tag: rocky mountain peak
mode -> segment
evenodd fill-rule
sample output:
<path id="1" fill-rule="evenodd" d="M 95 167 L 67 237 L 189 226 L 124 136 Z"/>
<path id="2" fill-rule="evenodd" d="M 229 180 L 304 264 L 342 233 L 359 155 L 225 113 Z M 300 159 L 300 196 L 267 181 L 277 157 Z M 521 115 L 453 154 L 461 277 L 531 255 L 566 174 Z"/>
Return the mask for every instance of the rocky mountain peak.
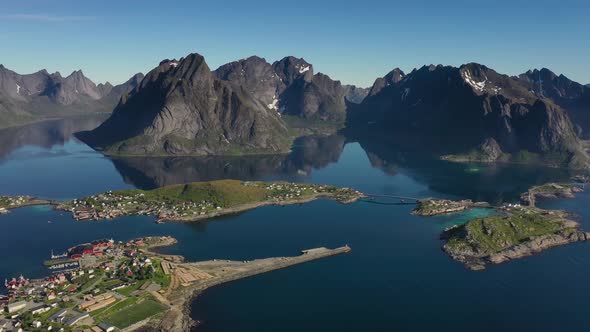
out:
<path id="1" fill-rule="evenodd" d="M 313 66 L 306 61 L 302 58 L 297 58 L 292 56 L 288 56 L 272 64 L 272 66 L 279 77 L 285 85 L 290 85 L 297 79 L 302 78 L 306 81 L 311 81 L 313 77 Z"/>
<path id="2" fill-rule="evenodd" d="M 178 60 L 166 60 L 147 74 L 139 86 L 124 100 L 117 106 L 110 118 L 94 131 L 82 134 L 81 138 L 93 146 L 111 153 L 140 154 L 204 155 L 229 153 L 235 149 L 246 152 L 267 151 L 279 152 L 288 149 L 284 140 L 287 130 L 276 111 L 270 110 L 259 102 L 247 89 L 232 81 L 221 80 L 215 76 L 220 74 L 211 72 L 204 58 L 196 52 Z M 248 63 L 259 62 L 256 58 L 252 58 Z M 244 61 L 232 65 L 242 66 Z"/>
<path id="3" fill-rule="evenodd" d="M 383 77 L 376 79 L 373 85 L 367 94 L 370 96 L 376 95 L 378 93 L 384 88 L 393 84 L 400 82 L 405 76 L 404 72 L 400 68 L 395 68 Z"/>
<path id="4" fill-rule="evenodd" d="M 278 111 L 279 107 L 279 96 L 286 87 L 275 71 L 272 65 L 268 63 L 265 59 L 257 56 L 252 56 L 247 58 L 236 61 L 220 66 L 213 74 L 219 79 L 230 82 L 235 87 L 239 87 L 251 94 L 255 100 L 260 102 L 260 106 Z"/>
<path id="5" fill-rule="evenodd" d="M 516 78 L 501 74 L 483 65 L 470 63 L 457 68 L 449 66 L 425 66 L 413 72 L 401 81 L 366 98 L 361 105 L 361 111 L 355 113 L 354 121 L 374 134 L 382 131 L 384 136 L 394 136 L 399 141 L 411 141 L 412 136 L 419 146 L 412 148 L 430 149 L 438 153 L 463 155 L 458 159 L 465 158 L 490 161 L 512 154 L 517 155 L 522 151 L 528 151 L 539 156 L 556 156 L 554 160 L 547 159 L 547 163 L 583 167 L 590 162 L 582 149 L 573 126 L 565 111 L 552 100 L 529 92 L 526 85 Z M 467 158 L 463 154 L 468 152 L 472 153 Z M 550 74 L 539 71 L 540 76 Z M 561 80 L 556 76 L 555 81 Z"/>

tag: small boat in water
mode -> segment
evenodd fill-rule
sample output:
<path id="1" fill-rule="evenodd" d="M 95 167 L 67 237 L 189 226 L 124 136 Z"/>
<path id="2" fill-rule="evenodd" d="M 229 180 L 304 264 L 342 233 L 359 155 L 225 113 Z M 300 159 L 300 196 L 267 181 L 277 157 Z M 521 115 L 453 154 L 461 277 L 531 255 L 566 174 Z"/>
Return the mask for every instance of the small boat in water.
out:
<path id="1" fill-rule="evenodd" d="M 52 224 L 54 222 L 50 221 L 47 221 L 48 224 Z"/>

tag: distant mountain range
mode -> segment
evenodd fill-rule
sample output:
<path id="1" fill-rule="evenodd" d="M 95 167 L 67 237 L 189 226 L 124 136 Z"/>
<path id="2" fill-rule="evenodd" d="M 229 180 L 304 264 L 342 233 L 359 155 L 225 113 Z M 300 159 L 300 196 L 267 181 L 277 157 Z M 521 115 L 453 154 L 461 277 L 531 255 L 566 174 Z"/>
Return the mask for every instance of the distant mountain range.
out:
<path id="1" fill-rule="evenodd" d="M 137 74 L 121 85 L 113 86 L 109 83 L 96 85 L 79 70 L 72 73 L 65 78 L 58 72 L 51 74 L 44 70 L 31 74 L 21 75 L 0 65 L 0 128 L 17 125 L 48 118 L 95 112 L 110 112 L 118 102 L 122 95 L 134 88 L 143 78 L 143 74 Z"/>
<path id="2" fill-rule="evenodd" d="M 111 155 L 215 155 L 280 153 L 289 151 L 294 138 L 310 132 L 342 128 L 347 118 L 347 104 L 363 99 L 368 90 L 342 84 L 321 73 L 314 74 L 312 65 L 300 58 L 286 57 L 272 64 L 256 56 L 230 63 L 211 71 L 202 56 L 195 53 L 178 60 L 165 60 L 147 74 L 143 81 L 117 107 L 110 118 L 97 129 L 78 135 L 82 140 L 99 150 Z"/>
<path id="3" fill-rule="evenodd" d="M 556 166 L 586 167 L 589 161 L 577 135 L 590 128 L 587 114 L 590 109 L 590 89 L 568 79 L 564 75 L 558 76 L 546 69 L 530 71 L 517 77 L 506 76 L 482 65 L 472 63 L 458 67 L 427 65 L 406 75 L 397 69 L 376 81 L 369 94 L 358 108 L 349 115 L 349 130 L 362 139 L 368 137 L 388 140 L 412 149 L 429 151 L 451 160 L 495 161 L 499 160 L 527 162 L 537 160 Z M 571 121 L 569 115 L 575 120 L 575 126 Z"/>
<path id="4" fill-rule="evenodd" d="M 491 161 L 540 162 L 554 166 L 587 167 L 590 163 L 581 139 L 590 137 L 590 88 L 546 69 L 532 70 L 517 76 L 506 76 L 483 65 L 472 63 L 458 67 L 430 65 L 405 73 L 397 68 L 377 79 L 369 89 L 344 84 L 321 73 L 314 73 L 313 65 L 303 59 L 289 56 L 272 63 L 256 56 L 225 64 L 212 71 L 202 56 L 194 53 L 178 60 L 164 60 L 144 77 L 139 73 L 123 85 L 94 84 L 78 71 L 65 78 L 43 71 L 28 75 L 19 75 L 0 66 L 0 116 L 8 125 L 27 119 L 109 109 L 117 105 L 109 119 L 92 131 L 79 133 L 78 137 L 96 149 L 110 155 L 155 156 L 181 156 L 271 154 L 289 152 L 295 137 L 314 134 L 329 134 L 340 130 L 350 138 L 363 142 L 374 140 L 412 151 L 421 151 L 450 160 L 463 161 Z"/>

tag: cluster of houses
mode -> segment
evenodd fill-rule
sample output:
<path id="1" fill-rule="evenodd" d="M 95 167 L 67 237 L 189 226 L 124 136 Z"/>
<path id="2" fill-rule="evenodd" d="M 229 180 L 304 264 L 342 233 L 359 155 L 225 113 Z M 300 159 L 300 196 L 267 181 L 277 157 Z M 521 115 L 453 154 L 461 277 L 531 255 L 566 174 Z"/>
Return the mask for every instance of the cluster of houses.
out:
<path id="1" fill-rule="evenodd" d="M 121 297 L 113 292 L 117 289 L 130 286 L 143 279 L 148 278 L 155 272 L 151 259 L 137 249 L 143 245 L 155 245 L 172 241 L 171 237 L 146 237 L 132 240 L 124 243 L 106 239 L 93 241 L 89 243 L 76 246 L 69 249 L 67 259 L 88 255 L 96 256 L 99 251 L 108 255 L 108 259 L 92 260 L 92 264 L 85 267 L 63 272 L 55 273 L 47 278 L 30 280 L 22 276 L 5 281 L 5 285 L 9 292 L 6 296 L 0 296 L 0 304 L 4 309 L 4 315 L 0 314 L 0 332 L 26 330 L 44 330 L 49 331 L 58 326 L 65 327 L 89 323 L 89 314 L 112 305 Z M 121 281 L 117 284 L 85 290 L 83 286 L 102 274 L 101 270 Z M 90 331 L 113 331 L 114 327 L 105 323 L 93 327 Z M 50 311 L 52 315 L 48 318 L 42 315 Z"/>
<path id="2" fill-rule="evenodd" d="M 457 200 L 457 201 L 445 199 L 423 199 L 418 202 L 419 204 L 417 208 L 413 212 L 414 214 L 424 216 L 431 216 L 441 214 L 456 212 L 462 211 L 467 209 L 473 207 L 474 203 L 470 200 Z"/>
<path id="3" fill-rule="evenodd" d="M 103 256 L 106 250 L 114 246 L 114 240 L 110 239 L 103 239 L 101 240 L 97 240 L 90 243 L 82 244 L 68 249 L 68 255 L 70 259 L 78 259 L 90 255 L 94 256 L 99 257 Z"/>
<path id="4" fill-rule="evenodd" d="M 311 186 L 291 183 L 270 183 L 264 188 L 273 192 L 270 198 L 268 199 L 272 199 L 280 201 L 296 198 L 300 197 L 303 194 L 308 191 L 310 191 L 313 193 L 318 193 L 318 189 L 320 190 L 324 189 L 323 186 L 318 186 L 317 189 Z"/>
<path id="5" fill-rule="evenodd" d="M 15 208 L 23 205 L 27 203 L 32 200 L 32 197 L 26 196 L 0 196 L 0 214 L 5 214 L 9 212 L 8 209 L 11 208 Z"/>
<path id="6" fill-rule="evenodd" d="M 110 219 L 131 214 L 146 215 L 152 215 L 157 216 L 159 220 L 190 215 L 205 214 L 208 210 L 222 209 L 218 205 L 208 201 L 194 202 L 186 201 L 172 204 L 160 201 L 150 200 L 146 200 L 145 194 L 139 193 L 134 195 L 115 193 L 109 191 L 103 194 L 94 195 L 84 199 L 77 199 L 58 207 L 58 208 L 72 212 L 74 219 L 79 221 L 88 220 L 93 220 Z"/>
<path id="7" fill-rule="evenodd" d="M 362 192 L 349 188 L 337 188 L 332 186 L 322 185 L 316 185 L 292 183 L 281 182 L 271 183 L 265 184 L 265 189 L 272 192 L 266 199 L 274 201 L 286 201 L 299 198 L 303 196 L 318 194 L 329 194 L 335 200 L 343 202 L 347 202 L 363 196 Z M 254 185 L 257 183 L 249 182 L 244 182 L 244 185 Z"/>

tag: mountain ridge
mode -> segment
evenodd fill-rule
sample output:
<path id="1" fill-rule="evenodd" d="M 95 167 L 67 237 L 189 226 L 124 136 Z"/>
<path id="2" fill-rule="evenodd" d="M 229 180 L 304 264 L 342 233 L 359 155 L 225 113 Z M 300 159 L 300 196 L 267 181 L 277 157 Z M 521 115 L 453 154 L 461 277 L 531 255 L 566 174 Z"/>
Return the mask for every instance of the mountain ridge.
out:
<path id="1" fill-rule="evenodd" d="M 90 132 L 81 133 L 79 137 L 94 148 L 111 155 L 217 155 L 281 153 L 288 152 L 295 137 L 318 130 L 333 132 L 345 125 L 348 98 L 359 100 L 363 97 L 364 90 L 342 84 L 321 73 L 314 74 L 312 65 L 303 59 L 290 56 L 285 57 L 271 64 L 261 57 L 253 56 L 223 65 L 212 71 L 199 53 L 192 53 L 178 60 L 164 60 L 145 77 L 140 86 L 131 91 L 128 98 L 123 98 L 109 119 L 101 126 Z"/>
<path id="2" fill-rule="evenodd" d="M 6 127 L 23 124 L 49 118 L 98 112 L 110 112 L 122 94 L 133 88 L 136 82 L 131 80 L 113 87 L 109 82 L 97 85 L 85 76 L 82 70 L 77 70 L 64 77 L 58 72 L 50 73 L 45 69 L 29 74 L 19 74 L 0 64 L 0 116 L 2 120 L 0 127 Z M 137 73 L 134 77 L 138 80 L 143 75 Z"/>
<path id="3" fill-rule="evenodd" d="M 396 82 L 383 86 L 382 81 L 376 80 L 376 93 L 365 98 L 359 110 L 349 116 L 348 123 L 358 137 L 370 135 L 410 144 L 415 149 L 426 149 L 451 160 L 494 161 L 529 161 L 524 159 L 537 159 L 554 166 L 588 167 L 589 162 L 568 114 L 557 102 L 531 91 L 522 79 L 501 74 L 486 66 L 475 63 L 468 63 L 459 67 L 436 65 L 424 66 L 413 71 Z"/>

